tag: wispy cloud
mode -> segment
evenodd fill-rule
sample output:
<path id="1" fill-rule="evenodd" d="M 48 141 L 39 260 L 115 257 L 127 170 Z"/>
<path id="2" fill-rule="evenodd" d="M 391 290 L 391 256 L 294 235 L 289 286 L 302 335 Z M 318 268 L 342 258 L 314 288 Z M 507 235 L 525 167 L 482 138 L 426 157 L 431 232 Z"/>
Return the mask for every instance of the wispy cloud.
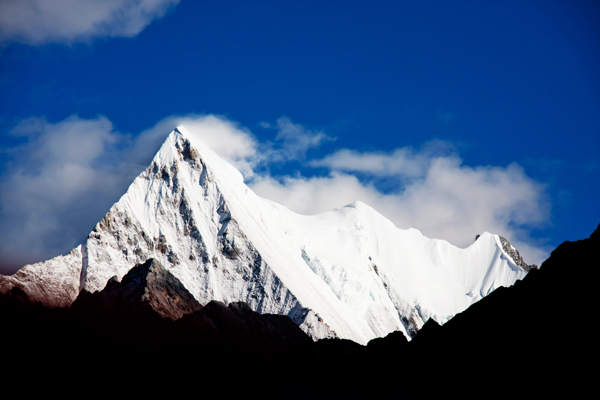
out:
<path id="1" fill-rule="evenodd" d="M 281 143 L 277 152 L 282 159 L 287 160 L 301 160 L 305 158 L 308 150 L 319 146 L 326 141 L 335 140 L 322 131 L 316 131 L 308 129 L 300 124 L 293 123 L 288 117 L 282 117 L 277 120 L 277 128 L 278 132 L 275 139 Z"/>
<path id="2" fill-rule="evenodd" d="M 462 247 L 471 244 L 476 234 L 487 231 L 504 235 L 519 249 L 529 263 L 543 261 L 549 252 L 529 236 L 531 229 L 548 222 L 549 205 L 543 185 L 528 177 L 519 165 L 466 167 L 450 142 L 431 141 L 416 149 L 406 147 L 387 152 L 361 152 L 349 149 L 341 149 L 321 159 L 309 159 L 306 151 L 330 139 L 325 132 L 311 130 L 282 116 L 277 122 L 274 142 L 261 142 L 246 128 L 221 116 L 209 115 L 168 116 L 151 128 L 134 136 L 118 132 L 107 118 L 84 119 L 74 116 L 54 124 L 41 118 L 25 119 L 13 129 L 10 134 L 22 137 L 27 142 L 10 150 L 11 165 L 0 178 L 0 248 L 1 272 L 8 273 L 27 263 L 42 260 L 67 252 L 85 236 L 126 190 L 131 181 L 145 168 L 168 134 L 174 127 L 181 125 L 202 138 L 212 149 L 239 169 L 252 189 L 261 196 L 277 202 L 299 213 L 313 214 L 338 208 L 357 200 L 370 205 L 401 228 L 415 227 L 429 237 L 443 239 Z M 262 166 L 303 158 L 307 164 L 329 170 L 327 176 L 273 176 Z M 375 183 L 383 177 L 396 178 L 396 186 L 383 192 Z"/>
<path id="3" fill-rule="evenodd" d="M 390 152 L 361 152 L 349 149 L 341 149 L 319 160 L 312 160 L 310 164 L 316 167 L 325 167 L 331 170 L 362 173 L 380 177 L 398 177 L 404 181 L 422 177 L 434 159 L 446 156 L 455 156 L 456 152 L 451 143 L 438 140 L 434 140 L 424 144 L 419 150 L 408 147 L 400 148 Z"/>
<path id="4" fill-rule="evenodd" d="M 170 8 L 177 4 L 180 0 L 105 0 L 101 1 L 89 0 L 1 0 L 0 5 L 0 42 L 13 41 L 33 45 L 39 45 L 52 42 L 69 44 L 82 41 L 88 41 L 93 38 L 112 37 L 132 37 L 138 34 L 155 19 L 163 17 Z"/>

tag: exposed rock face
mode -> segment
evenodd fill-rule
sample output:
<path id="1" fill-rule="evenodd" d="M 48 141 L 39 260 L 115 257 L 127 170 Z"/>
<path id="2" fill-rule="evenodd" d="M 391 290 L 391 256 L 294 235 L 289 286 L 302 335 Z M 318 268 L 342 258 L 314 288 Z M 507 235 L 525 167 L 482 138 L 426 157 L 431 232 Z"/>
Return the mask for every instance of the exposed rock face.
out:
<path id="1" fill-rule="evenodd" d="M 201 310 L 202 306 L 187 290 L 176 277 L 175 277 L 157 261 L 149 258 L 145 263 L 134 266 L 119 282 L 115 276 L 109 280 L 103 291 L 92 293 L 84 291 L 73 303 L 71 307 L 74 310 L 82 309 L 102 313 L 117 313 L 134 314 L 142 312 L 148 313 L 151 309 L 161 317 L 176 320 L 187 314 Z"/>
<path id="2" fill-rule="evenodd" d="M 357 202 L 338 210 L 314 216 L 298 215 L 276 204 L 258 197 L 244 183 L 240 173 L 210 150 L 198 137 L 179 129 L 171 133 L 147 169 L 137 177 L 128 190 L 96 226 L 84 242 L 68 255 L 25 267 L 12 276 L 0 277 L 0 295 L 17 288 L 33 302 L 40 302 L 49 307 L 67 307 L 76 300 L 107 288 L 105 301 L 124 296 L 118 284 L 129 279 L 145 279 L 145 304 L 163 317 L 177 319 L 195 309 L 193 303 L 205 306 L 212 301 L 228 304 L 244 301 L 255 313 L 286 315 L 312 338 L 346 338 L 362 344 L 397 330 L 410 338 L 431 318 L 442 323 L 500 286 L 509 286 L 527 274 L 526 264 L 511 255 L 512 247 L 503 246 L 496 235 L 485 233 L 468 249 L 459 249 L 444 241 L 426 238 L 416 229 L 401 230 L 365 204 Z M 147 273 L 136 269 L 128 275 L 136 265 L 147 265 Z"/>
<path id="3" fill-rule="evenodd" d="M 535 264 L 527 265 L 519 253 L 518 250 L 511 245 L 508 240 L 501 236 L 498 236 L 501 242 L 504 251 L 514 260 L 515 264 L 522 268 L 524 270 L 528 272 L 532 269 L 538 269 L 538 266 Z"/>

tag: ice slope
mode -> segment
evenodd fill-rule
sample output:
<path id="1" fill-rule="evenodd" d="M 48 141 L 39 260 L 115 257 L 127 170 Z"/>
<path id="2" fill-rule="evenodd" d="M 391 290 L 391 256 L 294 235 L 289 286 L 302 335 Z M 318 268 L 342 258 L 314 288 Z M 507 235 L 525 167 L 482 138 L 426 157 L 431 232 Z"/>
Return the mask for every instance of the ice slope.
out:
<path id="1" fill-rule="evenodd" d="M 225 303 L 244 301 L 257 312 L 288 315 L 313 338 L 336 337 L 350 339 L 362 344 L 398 329 L 411 338 L 429 317 L 443 323 L 498 287 L 511 285 L 527 273 L 504 249 L 499 236 L 484 232 L 469 248 L 460 249 L 445 241 L 427 238 L 415 229 L 401 230 L 367 205 L 357 202 L 340 209 L 313 216 L 299 215 L 273 202 L 259 197 L 246 186 L 240 173 L 208 148 L 199 137 L 179 127 L 170 134 L 150 165 L 97 225 L 85 241 L 68 255 L 25 267 L 12 276 L 0 278 L 0 294 L 17 286 L 33 300 L 52 306 L 68 306 L 83 289 L 89 292 L 101 291 L 112 276 L 120 279 L 133 267 L 151 258 L 158 259 L 202 305 L 216 299 Z"/>

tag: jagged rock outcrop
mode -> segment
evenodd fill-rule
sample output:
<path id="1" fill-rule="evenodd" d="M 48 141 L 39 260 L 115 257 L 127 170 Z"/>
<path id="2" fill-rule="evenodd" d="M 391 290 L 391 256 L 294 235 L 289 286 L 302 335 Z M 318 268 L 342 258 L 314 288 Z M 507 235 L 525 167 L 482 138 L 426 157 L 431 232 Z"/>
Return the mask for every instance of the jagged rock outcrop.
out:
<path id="1" fill-rule="evenodd" d="M 501 236 L 498 236 L 501 242 L 504 252 L 512 258 L 516 265 L 517 265 L 523 269 L 528 272 L 532 269 L 538 269 L 538 266 L 535 264 L 527 265 L 516 248 L 511 245 L 508 240 Z"/>
<path id="2" fill-rule="evenodd" d="M 172 320 L 178 319 L 185 315 L 201 310 L 202 306 L 187 290 L 178 279 L 174 276 L 156 260 L 150 259 L 144 263 L 134 266 L 120 281 L 115 277 L 111 278 L 102 291 L 92 293 L 85 291 L 72 303 L 71 309 L 77 312 L 83 310 L 100 314 L 121 314 L 132 316 L 154 312 L 162 318 L 168 318 Z"/>

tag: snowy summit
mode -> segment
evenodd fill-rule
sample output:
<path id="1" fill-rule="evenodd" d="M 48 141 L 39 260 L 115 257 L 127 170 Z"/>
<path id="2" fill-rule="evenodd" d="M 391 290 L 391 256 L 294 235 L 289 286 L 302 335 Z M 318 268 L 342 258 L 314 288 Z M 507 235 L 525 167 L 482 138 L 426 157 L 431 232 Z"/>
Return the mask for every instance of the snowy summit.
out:
<path id="1" fill-rule="evenodd" d="M 430 317 L 442 324 L 500 286 L 509 286 L 526 275 L 529 268 L 505 239 L 485 232 L 468 248 L 462 249 L 441 240 L 427 238 L 415 229 L 402 230 L 367 205 L 357 201 L 340 209 L 312 216 L 297 214 L 276 203 L 259 197 L 244 184 L 242 175 L 214 152 L 197 136 L 178 126 L 168 137 L 148 168 L 134 180 L 128 190 L 91 232 L 85 241 L 67 255 L 24 267 L 12 276 L 0 276 L 0 295 L 16 287 L 25 292 L 30 299 L 51 307 L 68 307 L 82 291 L 95 292 L 103 289 L 112 277 L 120 279 L 135 266 L 153 257 L 165 266 L 203 306 L 212 300 L 228 303 L 242 301 L 258 312 L 287 315 L 314 339 L 333 337 L 349 339 L 361 344 L 399 329 L 410 339 Z"/>

